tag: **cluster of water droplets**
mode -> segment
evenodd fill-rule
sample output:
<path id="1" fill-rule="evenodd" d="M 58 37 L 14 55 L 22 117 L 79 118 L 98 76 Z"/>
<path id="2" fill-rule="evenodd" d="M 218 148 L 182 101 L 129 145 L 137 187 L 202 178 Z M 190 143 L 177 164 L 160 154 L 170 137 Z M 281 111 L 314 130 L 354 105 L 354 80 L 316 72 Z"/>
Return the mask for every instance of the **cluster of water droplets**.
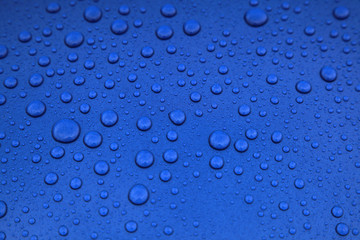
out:
<path id="1" fill-rule="evenodd" d="M 303 1 L 298 5 L 288 2 L 261 2 L 252 0 L 224 7 L 225 3 L 201 3 L 186 7 L 184 3 L 153 5 L 147 8 L 138 3 L 118 6 L 114 3 L 54 2 L 46 5 L 31 3 L 28 7 L 36 12 L 25 15 L 28 25 L 8 14 L 2 15 L 2 25 L 8 30 L 19 23 L 24 31 L 4 32 L 0 40 L 0 73 L 2 84 L 0 91 L 0 114 L 3 119 L 0 131 L 1 166 L 0 215 L 0 239 L 44 239 L 44 232 L 31 227 L 49 220 L 57 226 L 56 230 L 49 227 L 49 236 L 76 238 L 106 239 L 108 224 L 121 224 L 122 228 L 115 231 L 126 240 L 128 234 L 139 234 L 139 239 L 174 235 L 178 238 L 187 231 L 187 238 L 218 239 L 225 225 L 207 219 L 205 212 L 215 207 L 227 209 L 226 216 L 238 215 L 230 221 L 243 225 L 249 220 L 253 225 L 263 229 L 263 233 L 243 236 L 282 239 L 309 237 L 319 235 L 339 237 L 350 235 L 356 238 L 359 234 L 356 215 L 359 211 L 357 200 L 360 193 L 355 184 L 360 167 L 358 134 L 360 89 L 355 68 L 359 62 L 357 52 L 357 30 L 345 21 L 357 17 L 350 13 L 350 7 L 327 4 L 325 19 L 311 12 L 316 2 Z M 18 16 L 22 11 L 15 9 L 8 10 Z M 277 218 L 286 223 L 279 228 Z M 230 209 L 244 209 L 244 214 Z M 213 209 L 212 217 L 220 213 Z M 229 11 L 228 16 L 218 9 Z M 229 225 L 230 220 L 219 218 Z M 10 1 L 3 9 L 11 7 Z"/>

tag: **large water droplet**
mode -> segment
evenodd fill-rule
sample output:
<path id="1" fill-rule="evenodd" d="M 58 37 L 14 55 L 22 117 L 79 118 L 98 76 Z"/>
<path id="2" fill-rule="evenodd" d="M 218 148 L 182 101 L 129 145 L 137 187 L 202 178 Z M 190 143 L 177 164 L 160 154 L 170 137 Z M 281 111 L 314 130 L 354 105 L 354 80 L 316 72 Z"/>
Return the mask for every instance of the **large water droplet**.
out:
<path id="1" fill-rule="evenodd" d="M 258 27 L 262 26 L 267 23 L 268 19 L 268 17 L 267 15 L 262 9 L 258 8 L 251 8 L 245 13 L 244 18 L 246 23 L 250 26 L 254 27 Z"/>
<path id="2" fill-rule="evenodd" d="M 222 131 L 215 131 L 211 133 L 209 137 L 209 143 L 212 148 L 218 150 L 223 150 L 227 148 L 230 144 L 231 140 L 229 135 Z"/>
<path id="3" fill-rule="evenodd" d="M 74 120 L 66 119 L 62 119 L 55 123 L 52 128 L 52 135 L 55 140 L 62 143 L 70 143 L 76 141 L 80 134 L 80 125 L 76 122 Z"/>
<path id="4" fill-rule="evenodd" d="M 140 205 L 144 204 L 148 201 L 149 197 L 149 192 L 147 188 L 144 185 L 140 184 L 136 184 L 129 190 L 128 197 L 129 201 L 135 205 Z"/>

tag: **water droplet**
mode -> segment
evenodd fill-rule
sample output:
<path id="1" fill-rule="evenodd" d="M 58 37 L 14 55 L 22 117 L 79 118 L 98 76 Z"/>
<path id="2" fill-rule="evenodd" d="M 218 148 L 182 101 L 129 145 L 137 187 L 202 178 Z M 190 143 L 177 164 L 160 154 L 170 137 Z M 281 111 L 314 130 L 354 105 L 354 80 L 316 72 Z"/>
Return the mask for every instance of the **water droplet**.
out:
<path id="1" fill-rule="evenodd" d="M 37 100 L 29 103 L 26 108 L 26 113 L 30 116 L 36 118 L 42 116 L 46 111 L 46 105 L 41 101 Z"/>
<path id="2" fill-rule="evenodd" d="M 166 25 L 161 25 L 163 26 L 158 27 L 156 31 L 156 36 L 161 40 L 167 40 L 171 38 L 173 36 L 174 32 L 172 28 L 170 26 Z"/>
<path id="3" fill-rule="evenodd" d="M 34 74 L 32 74 L 29 79 L 29 82 L 30 86 L 34 87 L 38 87 L 41 86 L 44 81 L 44 77 L 40 74 L 36 73 Z"/>
<path id="4" fill-rule="evenodd" d="M 102 136 L 99 132 L 95 131 L 91 131 L 87 133 L 86 133 L 83 139 L 84 144 L 88 147 L 91 148 L 95 148 L 99 147 L 102 143 L 102 139 L 103 140 Z"/>
<path id="5" fill-rule="evenodd" d="M 10 89 L 14 89 L 18 84 L 18 82 L 17 78 L 13 77 L 8 77 L 4 80 L 3 84 L 6 88 Z"/>
<path id="6" fill-rule="evenodd" d="M 346 236 L 348 235 L 350 231 L 348 225 L 346 224 L 341 222 L 342 223 L 338 223 L 336 226 L 336 233 L 341 236 Z"/>
<path id="7" fill-rule="evenodd" d="M 130 9 L 129 6 L 125 5 L 121 5 L 118 10 L 119 14 L 126 16 L 127 15 L 130 13 Z"/>
<path id="8" fill-rule="evenodd" d="M 173 124 L 180 126 L 180 125 L 184 124 L 184 123 L 186 119 L 186 117 L 185 112 L 184 112 L 181 110 L 175 110 L 169 113 L 169 118 Z"/>
<path id="9" fill-rule="evenodd" d="M 342 208 L 338 206 L 334 206 L 331 210 L 332 215 L 337 218 L 339 218 L 343 216 L 343 212 L 344 212 Z"/>
<path id="10" fill-rule="evenodd" d="M 166 182 L 170 181 L 172 177 L 172 176 L 169 170 L 162 170 L 160 173 L 159 177 L 161 181 Z"/>
<path id="11" fill-rule="evenodd" d="M 45 176 L 44 181 L 47 185 L 53 185 L 57 183 L 58 181 L 58 175 L 56 173 L 50 172 L 52 173 L 49 173 Z"/>
<path id="12" fill-rule="evenodd" d="M 91 23 L 93 23 L 97 22 L 101 19 L 102 15 L 102 13 L 101 9 L 96 6 L 90 6 L 86 8 L 83 14 L 85 20 Z"/>
<path id="13" fill-rule="evenodd" d="M 80 134 L 80 125 L 76 122 L 74 120 L 66 119 L 62 119 L 55 123 L 52 128 L 52 135 L 55 140 L 62 143 L 70 143 L 76 141 Z"/>
<path id="14" fill-rule="evenodd" d="M 223 168 L 224 164 L 224 159 L 222 157 L 218 156 L 215 156 L 211 158 L 209 164 L 211 168 L 215 169 L 219 169 Z"/>
<path id="15" fill-rule="evenodd" d="M 25 43 L 29 42 L 32 38 L 32 34 L 30 32 L 26 31 L 22 31 L 18 36 L 18 40 L 23 43 Z"/>
<path id="16" fill-rule="evenodd" d="M 163 16 L 166 17 L 170 18 L 175 16 L 177 14 L 177 10 L 176 10 L 175 6 L 174 6 L 171 4 L 166 4 L 162 6 L 160 11 Z"/>
<path id="17" fill-rule="evenodd" d="M 82 33 L 78 32 L 69 32 L 65 37 L 64 41 L 67 47 L 68 46 L 70 48 L 75 48 L 81 46 L 84 40 L 84 37 Z"/>
<path id="18" fill-rule="evenodd" d="M 286 202 L 283 201 L 279 203 L 279 209 L 283 211 L 287 211 L 289 208 L 289 204 Z"/>
<path id="19" fill-rule="evenodd" d="M 242 153 L 242 152 L 246 152 L 248 150 L 249 146 L 248 142 L 247 141 L 243 139 L 241 139 L 237 140 L 234 144 L 234 146 L 235 150 Z"/>
<path id="20" fill-rule="evenodd" d="M 298 92 L 304 94 L 310 93 L 312 89 L 311 84 L 307 81 L 301 80 L 296 83 L 296 87 L 295 87 Z"/>
<path id="21" fill-rule="evenodd" d="M 330 66 L 325 66 L 321 68 L 320 75 L 323 80 L 327 82 L 331 82 L 335 81 L 337 77 L 337 73 L 335 69 Z"/>
<path id="22" fill-rule="evenodd" d="M 143 47 L 141 51 L 141 55 L 145 58 L 149 58 L 153 56 L 154 54 L 154 50 L 153 48 L 149 46 L 144 46 L 146 47 Z"/>
<path id="23" fill-rule="evenodd" d="M 248 139 L 251 140 L 255 140 L 257 138 L 258 134 L 257 130 L 256 130 L 252 128 L 248 129 L 247 129 L 245 134 Z"/>
<path id="24" fill-rule="evenodd" d="M 0 94 L 0 106 L 5 104 L 7 99 L 6 100 L 6 96 L 2 94 Z"/>
<path id="25" fill-rule="evenodd" d="M 165 235 L 169 236 L 173 234 L 174 231 L 172 227 L 168 226 L 165 226 L 163 231 Z"/>
<path id="26" fill-rule="evenodd" d="M 214 84 L 213 86 L 212 84 L 211 91 L 214 95 L 218 95 L 221 94 L 223 90 L 220 84 Z"/>
<path id="27" fill-rule="evenodd" d="M 107 111 L 102 112 L 100 118 L 101 123 L 106 127 L 111 127 L 115 125 L 118 121 L 118 115 L 115 111 L 111 110 L 107 110 Z"/>
<path id="28" fill-rule="evenodd" d="M 242 116 L 247 116 L 251 113 L 251 109 L 250 106 L 249 106 L 245 104 L 241 105 L 238 109 L 238 113 Z"/>
<path id="29" fill-rule="evenodd" d="M 255 201 L 254 200 L 253 196 L 249 195 L 246 195 L 244 199 L 245 203 L 250 204 L 251 204 Z"/>
<path id="30" fill-rule="evenodd" d="M 5 202 L 1 200 L 0 201 L 0 219 L 6 216 L 7 212 L 7 206 L 6 202 Z"/>
<path id="31" fill-rule="evenodd" d="M 190 100 L 193 102 L 197 102 L 201 101 L 202 96 L 201 95 L 199 92 L 192 92 L 190 96 Z"/>
<path id="32" fill-rule="evenodd" d="M 52 13 L 56 13 L 60 11 L 61 10 L 61 6 L 57 3 L 56 2 L 52 2 L 50 3 L 49 3 L 46 9 L 47 12 Z"/>
<path id="33" fill-rule="evenodd" d="M 60 236 L 67 236 L 69 232 L 68 228 L 65 226 L 63 225 L 59 227 L 58 232 Z"/>
<path id="34" fill-rule="evenodd" d="M 302 179 L 298 178 L 296 180 L 295 178 L 294 185 L 295 187 L 299 189 L 300 189 L 304 188 L 305 184 L 305 183 Z"/>
<path id="35" fill-rule="evenodd" d="M 209 143 L 212 148 L 216 150 L 223 150 L 227 148 L 230 144 L 231 140 L 229 135 L 222 131 L 215 131 L 211 133 L 209 137 Z"/>
<path id="36" fill-rule="evenodd" d="M 136 222 L 134 221 L 129 221 L 125 223 L 125 230 L 130 233 L 133 233 L 137 231 L 138 226 Z"/>
<path id="37" fill-rule="evenodd" d="M 150 118 L 146 117 L 142 117 L 138 119 L 137 124 L 137 128 L 142 131 L 148 131 L 152 126 L 152 122 Z"/>
<path id="38" fill-rule="evenodd" d="M 6 57 L 7 57 L 8 53 L 8 48 L 4 45 L 0 45 L 0 59 L 2 59 Z"/>
<path id="39" fill-rule="evenodd" d="M 100 216 L 104 217 L 108 215 L 109 211 L 110 210 L 106 207 L 100 207 L 98 211 Z"/>
<path id="40" fill-rule="evenodd" d="M 315 31 L 315 27 L 311 26 L 307 26 L 306 28 L 305 26 L 304 32 L 307 36 L 311 36 L 315 34 L 316 30 Z"/>
<path id="41" fill-rule="evenodd" d="M 128 197 L 129 201 L 135 205 L 142 205 L 146 203 L 148 201 L 149 197 L 149 192 L 147 188 L 144 185 L 140 184 L 136 184 L 129 190 Z"/>
<path id="42" fill-rule="evenodd" d="M 262 9 L 258 8 L 251 8 L 245 13 L 244 18 L 246 23 L 250 26 L 254 27 L 258 27 L 262 26 L 267 23 L 268 19 L 268 17 L 267 15 Z"/>
<path id="43" fill-rule="evenodd" d="M 94 172 L 97 174 L 102 176 L 107 174 L 108 173 L 110 169 L 109 165 L 106 161 L 100 160 L 101 161 L 97 161 L 94 165 Z"/>
<path id="44" fill-rule="evenodd" d="M 74 178 L 72 178 L 70 182 L 70 185 L 71 189 L 76 190 L 80 189 L 82 185 L 82 180 L 80 178 L 76 177 Z"/>
<path id="45" fill-rule="evenodd" d="M 278 80 L 277 76 L 273 74 L 269 74 L 266 79 L 266 82 L 269 84 L 273 85 L 277 83 L 278 81 Z"/>
<path id="46" fill-rule="evenodd" d="M 119 19 L 114 21 L 113 21 L 111 25 L 111 30 L 114 34 L 119 35 L 121 35 L 127 32 L 128 28 L 128 25 L 126 21 Z"/>
<path id="47" fill-rule="evenodd" d="M 175 163 L 178 159 L 178 154 L 175 150 L 171 149 L 167 150 L 163 153 L 163 158 L 165 162 L 170 163 Z"/>
<path id="48" fill-rule="evenodd" d="M 271 136 L 271 139 L 273 143 L 277 143 L 276 144 L 281 142 L 283 138 L 283 137 L 282 133 L 278 131 L 274 131 Z"/>
<path id="49" fill-rule="evenodd" d="M 135 161 L 136 165 L 142 168 L 147 168 L 153 165 L 154 161 L 154 156 L 150 151 L 146 150 L 142 150 L 136 154 Z"/>
<path id="50" fill-rule="evenodd" d="M 243 168 L 239 167 L 241 166 L 236 166 L 233 171 L 235 171 L 233 172 L 237 175 L 242 175 L 243 173 Z"/>
<path id="51" fill-rule="evenodd" d="M 55 159 L 58 159 L 62 158 L 65 154 L 65 149 L 61 147 L 57 146 L 59 147 L 55 147 L 50 151 L 50 155 Z"/>
<path id="52" fill-rule="evenodd" d="M 184 33 L 189 36 L 193 36 L 199 33 L 201 29 L 201 26 L 199 22 L 195 20 L 189 20 L 184 23 L 183 28 Z"/>
<path id="53" fill-rule="evenodd" d="M 333 13 L 334 17 L 339 20 L 343 20 L 348 18 L 350 14 L 350 10 L 346 7 L 342 6 L 337 6 L 339 7 L 334 8 Z"/>

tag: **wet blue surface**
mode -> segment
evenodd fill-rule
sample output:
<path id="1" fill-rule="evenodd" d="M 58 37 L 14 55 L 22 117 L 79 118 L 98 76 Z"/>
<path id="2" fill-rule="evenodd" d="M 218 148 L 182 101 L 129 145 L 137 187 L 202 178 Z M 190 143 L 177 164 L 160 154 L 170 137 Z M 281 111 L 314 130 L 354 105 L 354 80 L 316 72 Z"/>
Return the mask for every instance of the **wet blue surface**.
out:
<path id="1" fill-rule="evenodd" d="M 360 219 L 360 141 L 359 128 L 360 120 L 359 39 L 360 1 L 267 1 L 263 0 L 237 1 L 57 1 L 2 1 L 0 10 L 0 170 L 0 239 L 213 239 L 217 240 L 282 239 L 359 239 Z"/>

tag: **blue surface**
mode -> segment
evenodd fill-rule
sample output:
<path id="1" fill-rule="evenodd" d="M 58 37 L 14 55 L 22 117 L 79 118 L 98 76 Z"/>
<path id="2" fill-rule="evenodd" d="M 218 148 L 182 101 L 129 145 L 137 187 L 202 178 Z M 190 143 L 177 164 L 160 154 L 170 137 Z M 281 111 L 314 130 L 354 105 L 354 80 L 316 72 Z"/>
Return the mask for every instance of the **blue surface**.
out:
<path id="1" fill-rule="evenodd" d="M 360 239 L 360 134 L 360 70 L 359 39 L 360 1 L 268 1 L 264 0 L 236 1 L 67 1 L 1 1 L 0 9 L 0 160 L 0 239 L 205 239 L 224 240 L 273 239 Z"/>

